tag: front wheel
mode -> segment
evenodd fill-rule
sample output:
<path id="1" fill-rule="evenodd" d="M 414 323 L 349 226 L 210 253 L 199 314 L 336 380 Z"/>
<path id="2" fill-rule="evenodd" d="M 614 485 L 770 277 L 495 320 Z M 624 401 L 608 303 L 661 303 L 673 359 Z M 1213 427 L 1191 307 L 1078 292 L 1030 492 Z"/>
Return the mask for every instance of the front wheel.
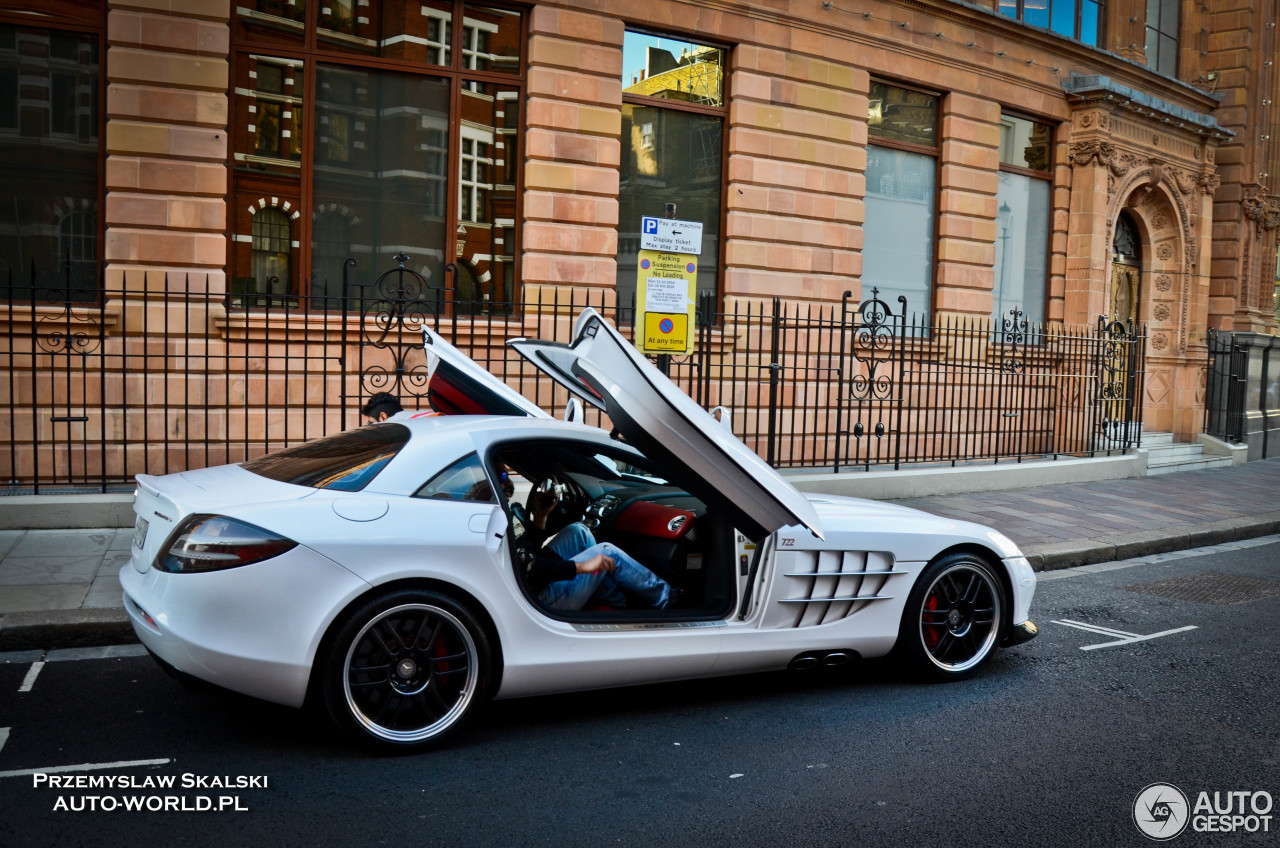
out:
<path id="1" fill-rule="evenodd" d="M 399 590 L 368 601 L 342 620 L 324 655 L 322 673 L 323 699 L 330 716 L 340 727 L 375 745 L 403 750 L 435 743 L 462 724 L 483 694 L 491 672 L 492 652 L 487 634 L 469 610 L 448 596 L 425 590 Z"/>
<path id="2" fill-rule="evenodd" d="M 973 554 L 959 553 L 946 556 L 926 568 L 910 593 L 899 631 L 899 652 L 924 676 L 938 680 L 959 680 L 973 675 L 993 654 L 1000 634 L 1003 612 L 1003 594 L 999 580 L 985 560 Z"/>

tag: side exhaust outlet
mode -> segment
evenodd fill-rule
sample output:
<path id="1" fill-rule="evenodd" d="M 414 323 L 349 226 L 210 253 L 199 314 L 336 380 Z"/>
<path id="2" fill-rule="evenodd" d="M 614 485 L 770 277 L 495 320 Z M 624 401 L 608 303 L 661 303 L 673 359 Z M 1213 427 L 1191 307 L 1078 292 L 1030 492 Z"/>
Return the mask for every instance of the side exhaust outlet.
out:
<path id="1" fill-rule="evenodd" d="M 823 667 L 836 667 L 845 665 L 859 657 L 856 651 L 842 649 L 838 650 L 805 652 L 792 659 L 788 666 L 788 670 L 800 671 Z"/>

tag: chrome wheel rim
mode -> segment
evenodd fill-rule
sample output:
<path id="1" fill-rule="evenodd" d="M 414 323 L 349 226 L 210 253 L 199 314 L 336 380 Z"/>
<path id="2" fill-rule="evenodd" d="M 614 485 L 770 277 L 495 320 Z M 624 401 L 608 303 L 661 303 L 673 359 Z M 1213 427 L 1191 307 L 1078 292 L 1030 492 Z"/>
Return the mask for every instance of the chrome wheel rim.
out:
<path id="1" fill-rule="evenodd" d="M 466 627 L 449 611 L 427 604 L 405 604 L 383 611 L 366 623 L 349 645 L 344 664 L 343 685 L 347 705 L 353 717 L 372 735 L 391 742 L 419 742 L 438 735 L 462 717 L 475 695 L 480 667 L 474 642 Z"/>
<path id="2" fill-rule="evenodd" d="M 975 566 L 958 564 L 942 572 L 932 583 L 925 594 L 920 616 L 919 637 L 926 654 L 934 665 L 947 672 L 963 672 L 981 663 L 994 647 L 998 635 L 1001 610 L 1001 596 L 992 576 L 985 570 Z"/>

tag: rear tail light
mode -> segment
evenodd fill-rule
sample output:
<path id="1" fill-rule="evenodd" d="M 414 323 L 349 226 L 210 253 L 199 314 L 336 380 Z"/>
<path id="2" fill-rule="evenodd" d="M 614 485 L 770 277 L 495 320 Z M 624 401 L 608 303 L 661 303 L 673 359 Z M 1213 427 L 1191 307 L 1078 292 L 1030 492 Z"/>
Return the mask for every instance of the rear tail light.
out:
<path id="1" fill-rule="evenodd" d="M 187 518 L 179 525 L 157 557 L 154 568 L 171 573 L 201 573 L 238 567 L 262 561 L 281 554 L 296 547 L 297 543 L 257 526 L 225 517 L 209 515 L 195 515 Z"/>

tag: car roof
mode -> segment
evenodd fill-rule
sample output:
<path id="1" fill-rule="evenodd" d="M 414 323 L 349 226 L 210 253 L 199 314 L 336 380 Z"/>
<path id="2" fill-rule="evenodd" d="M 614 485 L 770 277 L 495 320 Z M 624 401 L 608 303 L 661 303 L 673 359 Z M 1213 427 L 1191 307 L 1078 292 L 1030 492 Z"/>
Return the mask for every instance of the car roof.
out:
<path id="1" fill-rule="evenodd" d="M 570 438 L 631 449 L 613 440 L 600 428 L 555 419 L 496 415 L 422 415 L 418 417 L 404 417 L 369 427 L 402 426 L 410 431 L 410 439 L 393 461 L 383 469 L 364 491 L 400 495 L 412 494 L 434 474 L 474 451 L 484 451 L 492 444 L 514 438 Z"/>

